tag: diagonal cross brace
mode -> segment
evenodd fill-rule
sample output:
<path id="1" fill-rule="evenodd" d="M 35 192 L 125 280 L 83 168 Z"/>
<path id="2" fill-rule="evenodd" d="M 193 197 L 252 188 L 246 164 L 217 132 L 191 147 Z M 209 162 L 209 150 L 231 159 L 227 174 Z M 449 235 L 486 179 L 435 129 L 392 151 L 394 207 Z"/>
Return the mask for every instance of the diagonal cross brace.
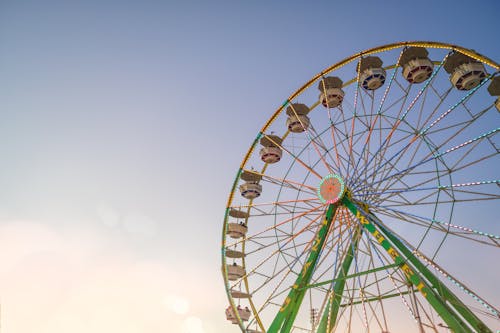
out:
<path id="1" fill-rule="evenodd" d="M 361 238 L 362 230 L 358 227 L 355 231 L 352 241 L 348 248 L 349 249 L 343 261 L 334 283 L 334 287 L 332 296 L 328 301 L 327 306 L 326 306 L 316 333 L 323 333 L 330 332 L 335 325 L 337 316 L 341 305 L 342 296 L 347 278 L 347 275 L 351 264 L 356 253 L 359 240 Z"/>
<path id="2" fill-rule="evenodd" d="M 420 291 L 422 295 L 436 311 L 440 316 L 454 332 L 472 332 L 471 327 L 476 331 L 488 333 L 493 332 L 482 322 L 436 277 L 421 263 L 403 243 L 381 224 L 381 222 L 371 213 L 361 213 L 357 206 L 348 198 L 344 196 L 342 203 L 354 214 L 361 224 L 377 241 L 388 253 L 403 271 L 410 282 Z"/>
<path id="3" fill-rule="evenodd" d="M 316 235 L 307 260 L 304 265 L 293 286 L 267 332 L 268 333 L 286 333 L 290 332 L 307 289 L 303 288 L 309 284 L 320 255 L 320 253 L 327 238 L 330 227 L 338 206 L 337 204 L 330 204 L 327 209 L 324 219 Z"/>

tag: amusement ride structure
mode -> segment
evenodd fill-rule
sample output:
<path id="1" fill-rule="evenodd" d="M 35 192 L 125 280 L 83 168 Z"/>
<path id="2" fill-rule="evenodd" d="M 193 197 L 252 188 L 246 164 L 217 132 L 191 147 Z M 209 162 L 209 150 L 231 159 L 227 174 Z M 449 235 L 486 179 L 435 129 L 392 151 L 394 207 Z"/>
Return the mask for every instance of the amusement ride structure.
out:
<path id="1" fill-rule="evenodd" d="M 500 206 L 500 139 L 500 65 L 489 58 L 464 47 L 435 42 L 404 42 L 377 47 L 350 56 L 319 73 L 289 97 L 267 120 L 244 156 L 229 194 L 222 231 L 222 272 L 229 303 L 225 317 L 243 332 L 494 332 L 500 330 L 499 287 L 500 222 L 496 211 Z"/>

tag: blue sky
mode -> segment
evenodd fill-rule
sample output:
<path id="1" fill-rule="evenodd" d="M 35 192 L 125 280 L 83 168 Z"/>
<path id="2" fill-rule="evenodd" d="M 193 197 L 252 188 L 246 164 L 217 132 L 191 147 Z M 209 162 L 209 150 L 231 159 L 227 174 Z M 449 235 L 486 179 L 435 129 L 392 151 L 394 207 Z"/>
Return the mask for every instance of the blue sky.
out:
<path id="1" fill-rule="evenodd" d="M 2 307 L 2 328 L 8 333 L 67 332 L 67 325 L 88 325 L 85 331 L 158 332 L 233 332 L 237 329 L 226 323 L 223 314 L 226 302 L 220 270 L 219 245 L 226 198 L 239 163 L 261 126 L 286 97 L 322 69 L 360 50 L 397 41 L 430 39 L 469 47 L 498 61 L 498 17 L 499 1 L 421 1 L 416 3 L 396 1 L 310 1 L 136 1 L 7 1 L 0 2 L 0 154 L 0 263 L 0 296 Z M 120 321 L 104 310 L 89 311 L 89 304 L 107 309 L 117 306 Z"/>

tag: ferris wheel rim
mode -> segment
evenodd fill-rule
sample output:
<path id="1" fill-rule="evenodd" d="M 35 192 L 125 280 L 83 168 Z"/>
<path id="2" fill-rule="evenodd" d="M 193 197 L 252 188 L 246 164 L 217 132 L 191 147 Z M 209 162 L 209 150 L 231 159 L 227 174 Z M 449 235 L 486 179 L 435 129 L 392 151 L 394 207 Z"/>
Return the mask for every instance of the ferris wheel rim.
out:
<path id="1" fill-rule="evenodd" d="M 237 188 L 238 181 L 248 161 L 259 141 L 270 126 L 287 105 L 304 91 L 324 76 L 362 57 L 400 48 L 409 47 L 423 47 L 437 49 L 447 49 L 451 51 L 459 52 L 493 68 L 499 70 L 500 66 L 492 60 L 472 50 L 456 45 L 438 42 L 420 41 L 411 41 L 388 44 L 372 48 L 355 54 L 340 61 L 317 74 L 300 88 L 289 96 L 287 100 L 274 112 L 259 132 L 243 159 L 240 165 L 228 198 L 224 218 L 224 223 L 222 237 L 222 245 L 221 249 L 222 255 L 222 268 L 226 291 L 230 304 L 234 311 L 236 309 L 233 298 L 230 293 L 226 267 L 227 262 L 225 254 L 226 244 L 226 229 L 229 221 L 228 216 L 229 212 L 232 207 L 233 198 Z M 249 295 L 249 302 L 255 314 L 257 312 L 252 301 L 251 295 Z M 265 329 L 257 314 L 256 321 L 262 329 Z M 243 280 L 247 291 L 249 291 L 248 282 L 245 276 Z M 268 165 L 266 163 L 260 173 L 264 174 Z M 239 324 L 242 330 L 246 330 L 240 319 Z M 245 259 L 243 256 L 243 267 L 245 267 Z M 283 138 L 290 134 L 288 130 Z M 245 248 L 245 243 L 243 240 L 243 253 Z M 252 200 L 250 200 L 249 207 L 252 205 Z"/>

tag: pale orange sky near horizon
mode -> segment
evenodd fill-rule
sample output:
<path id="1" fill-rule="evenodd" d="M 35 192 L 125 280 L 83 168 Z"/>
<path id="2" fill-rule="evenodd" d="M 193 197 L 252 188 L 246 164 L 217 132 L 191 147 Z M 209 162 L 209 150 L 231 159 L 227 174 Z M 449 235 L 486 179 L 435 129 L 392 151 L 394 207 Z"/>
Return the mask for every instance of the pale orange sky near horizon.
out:
<path id="1" fill-rule="evenodd" d="M 209 318 L 220 313 L 213 303 L 224 303 L 220 288 L 209 288 L 199 283 L 201 271 L 208 271 L 211 267 L 191 267 L 187 265 L 166 266 L 164 262 L 157 260 L 139 260 L 127 250 L 126 245 L 89 229 L 75 228 L 61 232 L 35 221 L 4 221 L 0 226 L 0 285 L 9 287 L 3 288 L 1 297 L 4 332 L 61 332 L 71 327 L 73 332 L 107 332 L 111 331 L 134 332 L 145 330 L 153 332 L 165 331 L 186 332 L 218 332 L 214 323 L 206 320 L 201 324 L 200 313 Z M 209 285 L 219 285 L 220 281 L 205 275 L 203 280 Z M 139 238 L 145 235 L 135 234 Z"/>

